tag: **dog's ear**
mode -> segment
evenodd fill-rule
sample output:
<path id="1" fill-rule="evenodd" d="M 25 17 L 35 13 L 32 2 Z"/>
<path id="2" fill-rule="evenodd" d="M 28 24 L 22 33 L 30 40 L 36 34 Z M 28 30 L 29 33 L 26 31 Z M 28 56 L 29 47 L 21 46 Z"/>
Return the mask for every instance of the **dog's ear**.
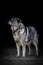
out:
<path id="1" fill-rule="evenodd" d="M 20 23 L 21 21 L 21 19 L 17 18 L 17 22 Z"/>
<path id="2" fill-rule="evenodd" d="M 11 21 L 9 19 L 8 24 L 11 25 Z"/>

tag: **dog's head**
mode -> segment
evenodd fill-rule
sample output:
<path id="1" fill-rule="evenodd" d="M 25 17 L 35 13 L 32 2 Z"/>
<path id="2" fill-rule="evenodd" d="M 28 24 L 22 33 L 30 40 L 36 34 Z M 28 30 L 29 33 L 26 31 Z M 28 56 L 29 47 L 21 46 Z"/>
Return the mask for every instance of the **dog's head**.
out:
<path id="1" fill-rule="evenodd" d="M 10 18 L 12 19 L 8 21 L 8 23 L 12 28 L 14 25 L 14 31 L 17 27 L 18 29 L 18 26 L 23 26 L 22 22 L 21 24 L 21 19 L 17 18 Z"/>
<path id="2" fill-rule="evenodd" d="M 16 30 L 19 26 L 19 23 L 22 21 L 18 18 L 11 18 L 11 20 L 9 20 L 8 24 L 10 25 L 12 30 Z"/>
<path id="3" fill-rule="evenodd" d="M 18 31 L 20 35 L 21 34 L 24 32 L 24 27 L 25 27 L 23 23 L 22 24 L 21 19 L 17 18 L 13 18 L 7 23 L 11 26 L 11 30 L 16 31 Z"/>
<path id="4" fill-rule="evenodd" d="M 18 25 L 19 22 L 21 22 L 21 19 L 17 18 L 11 18 L 11 20 L 9 20 L 8 24 L 10 25 L 14 25 L 14 26 Z"/>

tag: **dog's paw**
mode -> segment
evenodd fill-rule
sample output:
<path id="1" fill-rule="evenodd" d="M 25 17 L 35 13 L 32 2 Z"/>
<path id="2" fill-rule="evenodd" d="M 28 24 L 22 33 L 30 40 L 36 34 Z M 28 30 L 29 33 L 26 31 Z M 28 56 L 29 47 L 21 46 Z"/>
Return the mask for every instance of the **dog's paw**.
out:
<path id="1" fill-rule="evenodd" d="M 25 57 L 25 55 L 22 55 L 22 57 Z"/>

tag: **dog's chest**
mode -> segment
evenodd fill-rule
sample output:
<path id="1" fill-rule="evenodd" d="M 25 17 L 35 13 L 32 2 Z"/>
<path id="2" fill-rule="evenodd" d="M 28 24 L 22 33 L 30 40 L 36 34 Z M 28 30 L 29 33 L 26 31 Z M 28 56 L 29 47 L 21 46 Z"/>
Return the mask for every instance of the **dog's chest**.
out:
<path id="1" fill-rule="evenodd" d="M 22 45 L 23 45 L 22 41 L 23 37 L 22 39 L 18 34 L 19 33 L 15 33 L 14 35 L 13 33 L 13 37 L 16 43 L 17 44 L 21 46 Z"/>
<path id="2" fill-rule="evenodd" d="M 18 32 L 14 32 L 12 33 L 13 35 L 14 40 L 15 38 L 15 41 L 18 40 L 19 36 Z"/>

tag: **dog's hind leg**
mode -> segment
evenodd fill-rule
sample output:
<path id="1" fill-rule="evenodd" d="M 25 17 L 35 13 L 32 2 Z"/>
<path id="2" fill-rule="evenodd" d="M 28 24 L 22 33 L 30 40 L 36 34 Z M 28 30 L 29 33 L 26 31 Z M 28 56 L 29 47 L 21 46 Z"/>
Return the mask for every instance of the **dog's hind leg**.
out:
<path id="1" fill-rule="evenodd" d="M 34 42 L 33 43 L 36 49 L 36 54 L 38 57 L 38 44 Z"/>
<path id="2" fill-rule="evenodd" d="M 31 49 L 30 44 L 27 45 L 29 49 L 29 55 L 31 55 Z"/>

